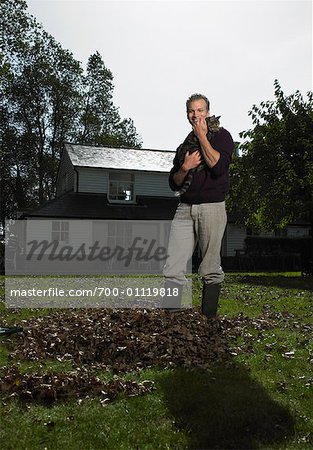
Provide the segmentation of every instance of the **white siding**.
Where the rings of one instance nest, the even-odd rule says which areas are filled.
[[[68,245],[72,246],[74,250],[77,250],[82,243],[85,243],[87,248],[92,242],[92,221],[72,220],[65,219],[49,219],[45,220],[37,219],[30,219],[24,222],[27,226],[26,239],[26,252],[30,250],[34,246],[35,249],[39,245],[41,241],[48,241],[48,243],[52,243],[52,222],[68,222],[69,226],[69,239],[68,243],[63,243],[60,245]],[[33,252],[36,254],[41,252],[42,246],[39,246],[37,251]],[[37,244],[28,244],[33,240],[37,241]],[[51,253],[51,248],[46,251],[46,253]]]
[[[135,176],[134,185],[135,195],[140,195],[168,197],[173,197],[174,194],[169,187],[168,182],[168,174],[147,172],[138,173],[134,172],[134,178]],[[79,168],[79,192],[106,193],[108,192],[108,188],[109,172],[103,169],[83,168]]]
[[[227,244],[227,251],[226,249],[227,254],[224,256],[235,256],[235,250],[238,249],[243,249],[244,247],[244,242],[246,235],[246,229],[245,227],[233,224],[227,224],[226,234]]]
[[[308,237],[309,235],[309,227],[302,226],[288,226],[287,229],[287,236],[290,237]]]
[[[135,173],[135,191],[136,195],[158,196],[173,197],[174,195],[173,191],[169,188],[168,179],[168,174],[158,173],[141,173]]]
[[[108,187],[108,172],[102,169],[84,168],[78,168],[79,176],[79,192],[100,193],[107,193]]]

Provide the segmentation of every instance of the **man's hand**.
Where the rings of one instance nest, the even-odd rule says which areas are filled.
[[[193,130],[195,134],[198,138],[205,137],[208,131],[208,129],[206,121],[204,117],[200,117],[200,118],[193,122]]]
[[[190,154],[187,150],[185,157],[183,165],[180,168],[174,175],[173,178],[174,182],[179,186],[183,185],[185,177],[186,177],[190,169],[192,169],[196,167],[200,164],[201,160],[201,156],[199,151],[194,152]]]
[[[191,169],[196,168],[201,162],[201,156],[199,151],[196,151],[190,154],[189,151],[187,151],[185,156],[183,165],[182,166],[183,171],[187,172],[188,171]]]

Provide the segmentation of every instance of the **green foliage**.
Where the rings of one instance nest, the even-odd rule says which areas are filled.
[[[253,119],[254,128],[244,132],[239,135],[247,140],[241,145],[242,158],[234,158],[231,173],[232,180],[229,201],[230,208],[236,215],[238,222],[261,229],[272,230],[276,228],[283,228],[294,220],[304,219],[313,222],[313,92],[308,92],[305,100],[299,91],[289,96],[285,96],[277,80],[275,80],[275,101],[261,102],[260,106],[253,105],[252,109],[249,113]]]
[[[117,109],[113,106],[112,97],[113,86],[112,82],[113,78],[111,71],[106,68],[99,53],[97,52],[90,56],[87,65],[87,74],[84,80],[85,89],[84,96],[84,105],[81,117],[82,126],[82,130],[79,135],[79,139],[82,143],[99,144],[116,126],[119,119]]]
[[[87,72],[83,82],[83,106],[81,113],[79,127],[79,131],[73,134],[73,139],[83,144],[140,147],[141,143],[136,132],[133,122],[130,118],[121,120],[118,110],[113,104],[113,76],[110,70],[106,68],[100,54],[97,52],[90,56],[87,65]]]
[[[113,81],[112,73],[105,66],[98,51],[89,57],[86,76],[80,63],[37,23],[36,19],[26,13],[27,3],[22,0],[2,0],[0,4],[0,124],[1,190],[2,194],[1,223],[4,224],[5,218],[15,217],[16,211],[34,207],[53,197],[60,154],[64,141],[69,141],[105,145],[123,145],[141,147],[141,142],[131,119],[121,120],[117,109],[112,103]]]

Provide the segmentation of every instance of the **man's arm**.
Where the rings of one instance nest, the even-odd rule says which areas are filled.
[[[201,160],[201,156],[199,151],[194,152],[191,154],[187,151],[185,156],[183,165],[181,166],[177,172],[173,175],[173,179],[174,183],[178,186],[182,186],[184,182],[184,180],[188,173],[190,169],[197,167],[200,164]]]
[[[220,152],[214,149],[208,140],[206,135],[208,130],[206,122],[204,118],[201,118],[198,122],[194,124],[193,128],[196,135],[198,137],[203,154],[204,159],[207,165],[211,168],[215,166],[220,158]]]

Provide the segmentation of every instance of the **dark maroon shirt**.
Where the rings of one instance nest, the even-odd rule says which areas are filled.
[[[222,128],[218,132],[214,134],[211,143],[212,147],[220,153],[220,159],[214,167],[210,168],[206,165],[204,169],[194,173],[190,187],[180,198],[181,202],[190,204],[211,203],[220,202],[225,200],[225,195],[229,187],[229,166],[234,148],[234,143],[231,135],[226,129]],[[173,175],[180,169],[176,150],[176,154],[173,161],[173,167],[170,172],[169,177],[169,182],[170,188],[174,191],[178,191],[180,187],[176,185],[173,179]]]

